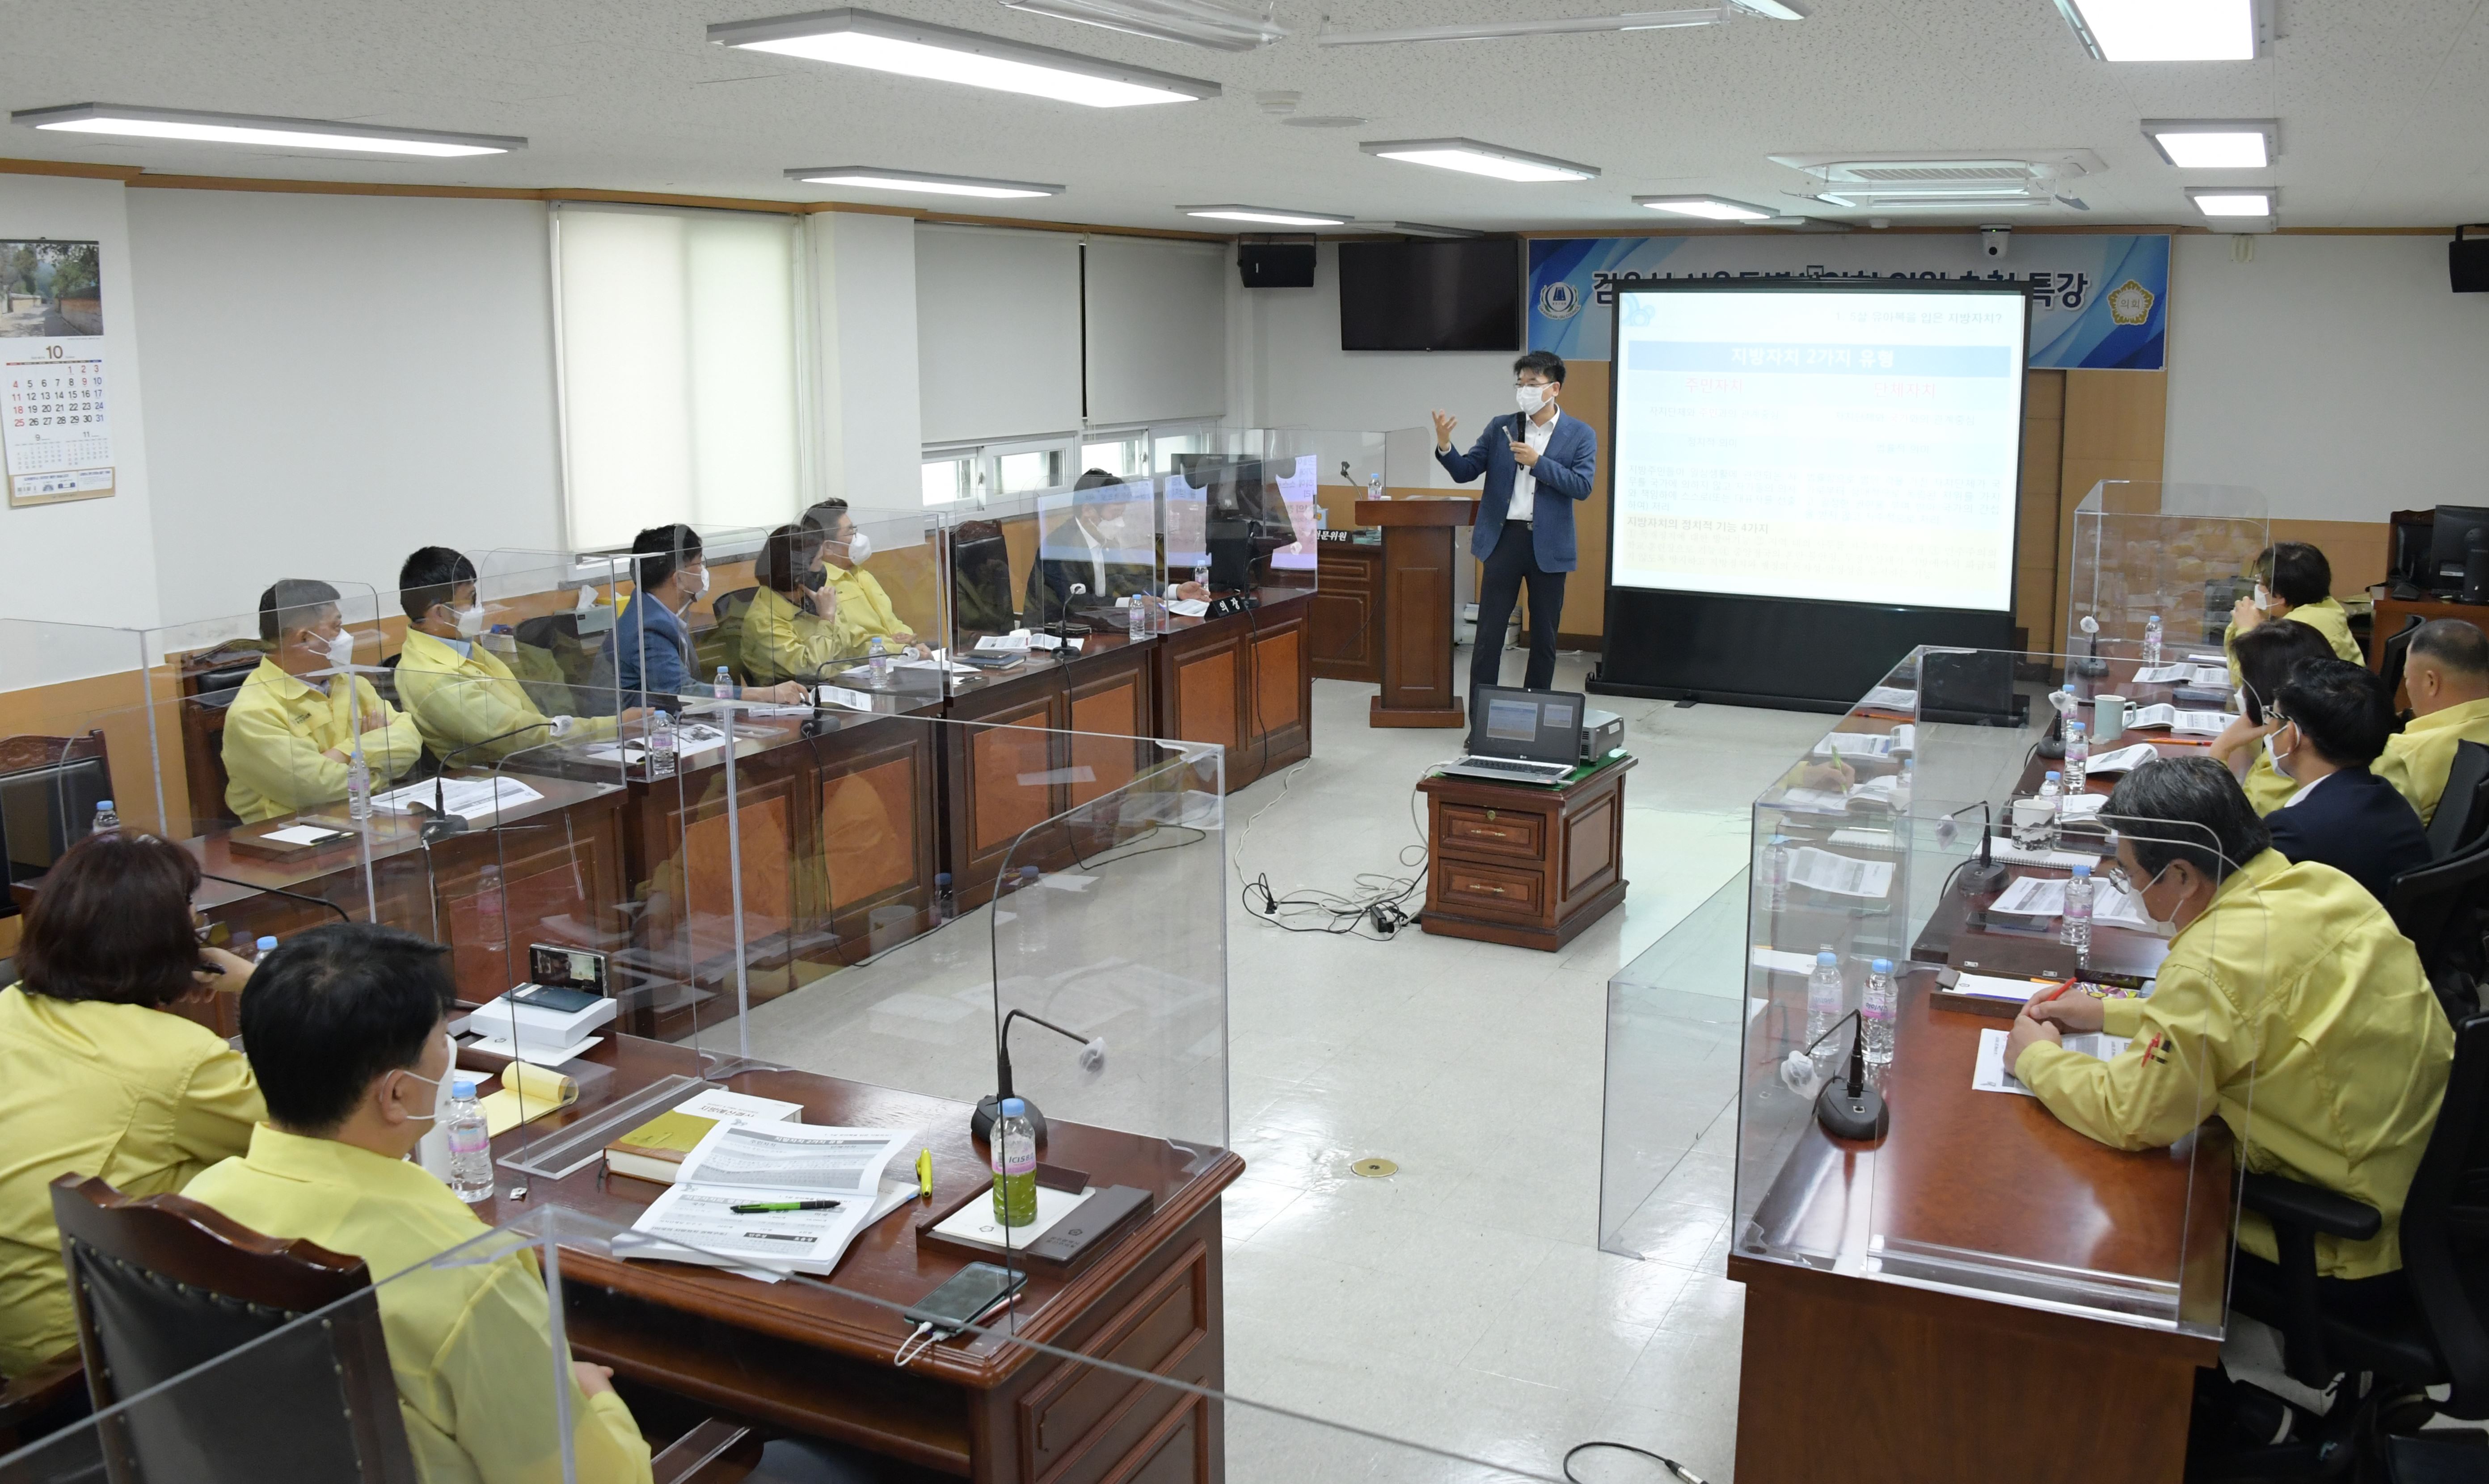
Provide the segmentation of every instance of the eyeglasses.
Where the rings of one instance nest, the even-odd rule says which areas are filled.
[[[2105,878],[2123,893],[2131,896],[2139,894],[2139,890],[2123,865],[2113,863],[2108,865],[2104,872]]]

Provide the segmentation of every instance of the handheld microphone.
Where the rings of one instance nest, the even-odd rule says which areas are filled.
[[[354,920],[344,908],[328,899],[215,874],[204,870],[199,873],[205,879],[232,885],[267,895],[272,895],[323,907],[336,914],[340,921],[351,924]]]
[[[1006,1015],[997,1036],[997,1093],[981,1099],[971,1120],[972,1138],[987,1141],[998,1117],[1002,1099],[1020,1096],[1037,1144],[1042,1146],[1046,1140],[1046,1123],[1034,1102],[1014,1092],[1008,1035],[1015,1020],[1025,1018],[1082,1045],[1078,1063],[1082,1070],[1094,1076],[1103,1071],[1107,1048],[1103,1037],[1086,1037],[1025,1010],[1015,1009]]]
[[[453,759],[474,749],[550,728],[550,721],[517,728],[454,748],[443,756],[435,772],[436,795],[433,809],[434,816],[423,824],[420,837],[428,844],[447,838],[466,833],[470,827],[466,818],[446,811],[443,778]]]

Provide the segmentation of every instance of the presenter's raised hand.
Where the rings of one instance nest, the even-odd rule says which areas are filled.
[[[1437,437],[1437,446],[1439,450],[1447,450],[1451,445],[1452,435],[1457,425],[1457,418],[1437,408],[1431,414]]]

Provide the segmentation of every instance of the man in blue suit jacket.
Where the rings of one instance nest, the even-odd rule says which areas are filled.
[[[1550,352],[1530,352],[1514,363],[1518,414],[1493,418],[1471,450],[1458,454],[1450,445],[1456,419],[1442,410],[1434,411],[1438,461],[1457,483],[1486,477],[1473,534],[1472,554],[1484,563],[1470,688],[1500,684],[1503,635],[1525,581],[1529,591],[1530,652],[1523,684],[1527,689],[1545,690],[1552,686],[1558,630],[1566,576],[1577,564],[1573,505],[1590,495],[1597,454],[1595,436],[1582,421],[1563,417],[1558,406],[1565,376],[1564,362]]]
[[[2391,705],[2384,680],[2363,667],[2334,658],[2303,660],[2277,692],[2272,710],[2282,722],[2266,739],[2276,770],[2303,786],[2266,818],[2274,847],[2291,861],[2324,863],[2353,877],[2383,902],[2396,874],[2430,862],[2430,846],[2417,813],[2391,784],[2370,772],[2369,765],[2383,751],[2391,727]]]

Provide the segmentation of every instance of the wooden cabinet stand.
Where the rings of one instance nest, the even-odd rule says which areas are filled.
[[[1464,705],[1454,679],[1453,603],[1457,529],[1475,522],[1476,500],[1454,498],[1357,501],[1354,512],[1359,525],[1383,527],[1383,547],[1381,691],[1369,707],[1370,727],[1457,728],[1465,725]]]
[[[1461,777],[1431,776],[1418,785],[1429,800],[1429,877],[1421,925],[1426,931],[1555,952],[1624,899],[1628,884],[1620,872],[1623,776],[1636,760],[1625,756],[1562,788],[1500,784]]]

